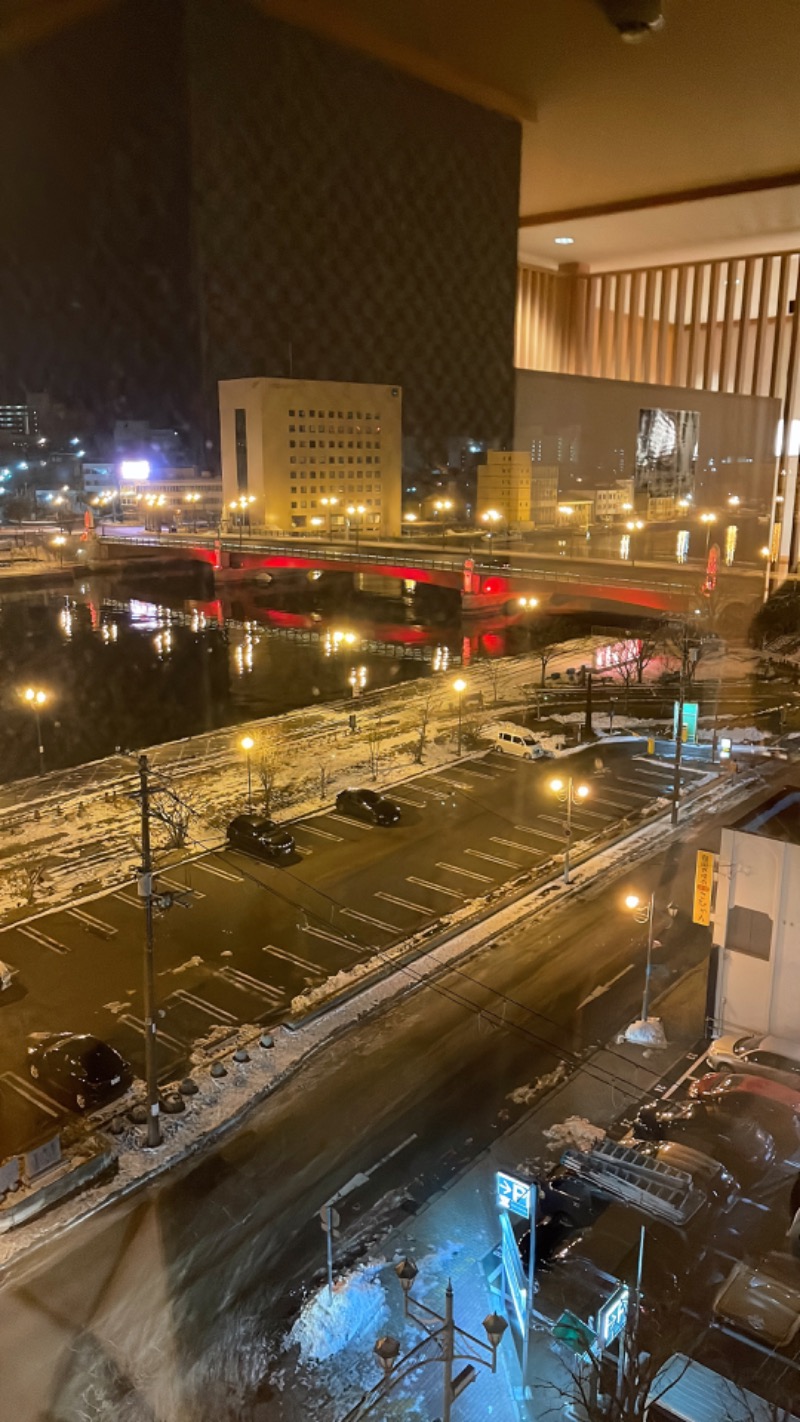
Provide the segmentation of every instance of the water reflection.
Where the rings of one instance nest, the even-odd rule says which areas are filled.
[[[626,533],[621,535],[619,545],[619,555],[621,559],[626,561],[630,558],[631,542],[630,534]]]
[[[690,540],[690,535],[689,530],[683,529],[678,531],[676,538],[676,561],[680,564],[685,564],[689,556]]]
[[[738,527],[734,524],[726,527],[724,538],[724,561],[727,566],[731,566],[734,561],[738,538]]]

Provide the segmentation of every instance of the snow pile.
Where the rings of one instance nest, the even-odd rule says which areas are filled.
[[[657,1018],[649,1018],[645,1020],[638,1020],[632,1023],[626,1030],[623,1036],[623,1040],[633,1044],[659,1048],[666,1047],[667,1042],[661,1020]]]
[[[301,1362],[309,1366],[317,1365],[339,1354],[356,1340],[370,1349],[388,1315],[387,1299],[379,1275],[386,1261],[382,1260],[356,1269],[335,1282],[331,1295],[326,1284],[307,1299],[287,1338],[287,1345],[299,1347]]]
[[[552,1148],[561,1149],[572,1147],[585,1152],[592,1150],[598,1143],[606,1137],[606,1130],[594,1125],[585,1118],[570,1116],[565,1121],[544,1129],[543,1134],[550,1143]]]
[[[560,1082],[567,1074],[567,1065],[562,1060],[553,1071],[539,1078],[532,1083],[518,1087],[508,1094],[507,1099],[518,1105],[531,1105],[543,1092],[552,1088]]]

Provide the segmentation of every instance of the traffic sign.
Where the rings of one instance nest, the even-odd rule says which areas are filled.
[[[559,1318],[552,1327],[552,1334],[555,1339],[564,1343],[580,1356],[588,1355],[597,1341],[597,1334],[581,1319],[569,1309],[563,1311]]]

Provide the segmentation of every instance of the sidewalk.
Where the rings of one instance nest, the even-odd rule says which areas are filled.
[[[701,966],[670,987],[653,1006],[664,1023],[668,1046],[659,1053],[615,1042],[595,1052],[568,1080],[552,1089],[526,1119],[501,1138],[456,1183],[429,1202],[417,1216],[393,1230],[373,1257],[337,1283],[332,1304],[325,1285],[309,1298],[293,1330],[292,1344],[268,1379],[276,1390],[271,1402],[258,1404],[248,1416],[254,1422],[294,1422],[315,1418],[341,1422],[358,1398],[378,1381],[380,1372],[371,1352],[377,1337],[389,1333],[400,1340],[403,1355],[420,1339],[420,1331],[403,1317],[402,1292],[394,1274],[394,1262],[408,1255],[420,1268],[413,1294],[441,1314],[448,1278],[453,1281],[456,1325],[483,1340],[482,1320],[488,1313],[502,1309],[488,1282],[500,1233],[494,1202],[494,1171],[523,1167],[541,1173],[556,1164],[565,1142],[559,1130],[548,1140],[547,1131],[574,1117],[605,1128],[652,1087],[655,1064],[664,1076],[674,1072],[702,1038],[705,973]],[[518,1422],[528,1415],[519,1402],[520,1376],[516,1343],[509,1328],[499,1351],[497,1375],[479,1367],[476,1381],[453,1404],[454,1422]],[[442,1411],[442,1365],[434,1361],[416,1371],[369,1414],[380,1419],[438,1419]],[[529,1416],[563,1415],[563,1407],[551,1384],[556,1377],[564,1385],[566,1376],[557,1346],[543,1330],[532,1339],[530,1375],[536,1382]],[[421,1356],[436,1358],[435,1346],[428,1346]],[[454,1365],[456,1375],[465,1364]]]

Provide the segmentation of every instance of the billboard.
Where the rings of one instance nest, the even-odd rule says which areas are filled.
[[[640,639],[625,639],[625,640],[595,648],[594,655],[594,670],[599,671],[613,670],[619,667],[630,665],[636,662],[641,653],[642,643]]]

